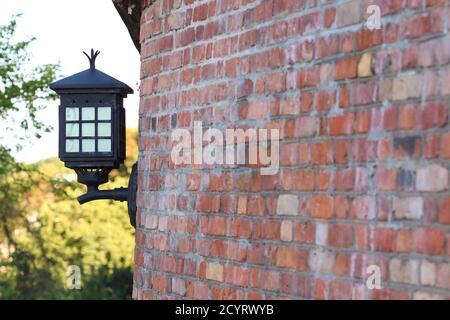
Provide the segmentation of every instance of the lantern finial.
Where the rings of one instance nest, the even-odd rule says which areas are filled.
[[[85,52],[83,50],[83,52],[89,60],[90,64],[90,68],[91,70],[95,69],[95,61],[97,56],[99,55],[100,51],[96,50],[94,54],[94,49],[91,49],[91,53],[90,56]]]

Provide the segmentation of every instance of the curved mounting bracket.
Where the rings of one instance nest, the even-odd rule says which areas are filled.
[[[136,200],[137,190],[137,163],[135,163],[132,167],[132,169],[129,181],[128,188],[128,197],[127,201],[129,218],[130,218],[130,223],[135,229],[136,227],[136,220],[137,204]]]
[[[98,190],[98,185],[108,182],[108,175],[111,170],[87,171],[82,171],[76,170],[78,177],[78,181],[81,183],[86,184],[88,189],[86,193],[77,198],[79,203],[82,204],[95,200],[108,199],[122,202],[127,200],[128,204],[128,212],[130,220],[130,223],[135,229],[136,225],[136,213],[137,209],[136,204],[137,182],[137,162],[132,167],[131,175],[129,179],[128,188],[121,187],[110,190]]]

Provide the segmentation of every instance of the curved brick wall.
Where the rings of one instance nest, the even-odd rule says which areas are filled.
[[[138,226],[136,232],[134,299],[192,298],[197,299],[266,299],[275,298],[302,299],[417,299],[450,297],[450,194],[449,190],[450,146],[449,117],[450,85],[450,9],[447,1],[417,0],[388,1],[262,0],[159,0],[142,2],[141,37],[141,88],[139,154]],[[280,173],[264,177],[255,166],[175,166],[169,156],[171,149],[170,134],[176,128],[192,128],[194,120],[219,129],[237,127],[280,128]],[[365,25],[365,10],[373,2],[381,7],[382,29],[371,31]],[[381,271],[381,289],[370,290],[366,286],[368,265],[378,265]]]

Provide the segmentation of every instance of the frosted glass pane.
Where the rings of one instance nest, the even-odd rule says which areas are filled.
[[[83,107],[82,110],[82,120],[95,120],[95,108],[91,107]]]
[[[66,123],[66,136],[69,137],[75,137],[79,136],[79,124],[77,123]]]
[[[111,140],[109,139],[99,139],[98,142],[98,152],[111,152]]]
[[[93,139],[84,139],[82,142],[82,151],[85,152],[95,152],[95,140]]]
[[[79,152],[79,140],[77,139],[67,139],[66,142],[66,152]]]
[[[109,137],[111,136],[111,124],[109,123],[99,123],[98,126],[98,136]]]
[[[82,126],[82,136],[84,137],[88,137],[95,136],[95,124],[93,123],[83,123]]]
[[[78,121],[79,119],[79,109],[77,108],[66,108],[66,121]]]
[[[98,120],[111,120],[111,108],[109,107],[99,107],[98,110]]]

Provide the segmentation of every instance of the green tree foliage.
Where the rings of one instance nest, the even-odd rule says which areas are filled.
[[[46,65],[28,70],[25,63],[30,59],[27,48],[33,39],[15,42],[16,16],[10,23],[0,27],[0,128],[7,133],[0,138],[0,299],[130,299],[132,281],[133,231],[128,219],[126,204],[109,201],[96,201],[80,206],[76,200],[77,196],[85,192],[84,187],[71,180],[74,171],[68,169],[56,158],[48,159],[35,164],[17,163],[4,143],[6,139],[17,141],[15,148],[20,149],[26,139],[32,135],[37,137],[51,129],[38,120],[38,111],[45,107],[45,101],[56,98],[48,91],[48,85],[56,79],[57,65]],[[71,290],[67,288],[67,267],[74,264],[81,268],[81,290]],[[127,137],[128,164],[136,162],[137,146],[137,130],[128,130]],[[113,181],[104,187],[127,186],[129,170],[121,169],[112,174]]]
[[[16,40],[15,33],[17,26],[17,18],[21,16],[19,15],[13,17],[9,24],[0,27],[0,118],[4,127],[9,133],[7,139],[13,136],[21,142],[26,141],[32,132],[37,138],[41,136],[42,131],[47,132],[52,129],[37,118],[38,111],[45,109],[45,102],[51,99],[55,99],[56,95],[48,90],[48,85],[55,80],[56,73],[58,66],[54,64],[48,64],[32,68],[28,67],[31,57],[27,50],[28,46],[36,39],[32,38],[20,41]],[[23,145],[19,143],[15,146],[19,148]]]

